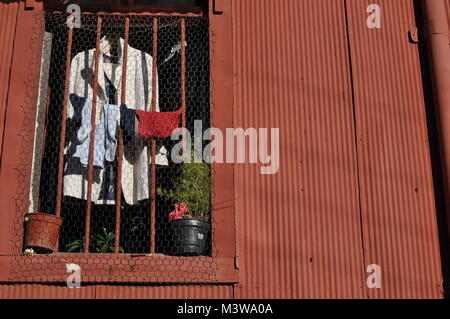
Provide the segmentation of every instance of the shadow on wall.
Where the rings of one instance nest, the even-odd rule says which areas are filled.
[[[443,286],[445,298],[450,298],[450,248],[448,226],[448,221],[446,213],[446,207],[443,186],[443,179],[441,161],[441,157],[437,127],[437,115],[434,107],[435,103],[433,96],[433,91],[431,83],[431,79],[429,57],[425,40],[419,42],[419,53],[421,64],[421,68],[423,79],[422,83],[425,101],[429,141],[430,152],[432,164],[436,211],[438,224],[439,240],[441,255],[441,265],[443,273]],[[423,9],[422,10],[421,0],[415,0],[414,5],[417,28],[423,32],[424,28]],[[421,39],[425,38],[423,34],[420,34]]]

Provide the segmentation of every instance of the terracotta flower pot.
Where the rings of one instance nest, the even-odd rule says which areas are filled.
[[[60,228],[63,222],[63,219],[54,215],[52,215],[41,213],[32,213],[26,215],[25,220],[26,221],[25,228],[25,247],[33,247],[48,250],[52,252],[56,250],[58,242],[60,232]]]

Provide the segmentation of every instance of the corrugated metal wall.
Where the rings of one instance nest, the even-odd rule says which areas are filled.
[[[449,19],[449,27],[450,25],[450,0],[447,0],[446,3],[446,7]]]
[[[70,289],[64,286],[31,285],[17,284],[10,285],[0,285],[0,299],[93,299],[95,296],[95,286],[87,287],[82,287],[78,289]]]
[[[280,169],[277,175],[260,175],[258,165],[238,165],[236,193],[238,216],[239,249],[243,298],[364,298],[364,267],[360,231],[360,221],[354,123],[345,18],[344,2],[325,0],[279,0],[275,3],[271,0],[237,0],[233,2],[236,87],[235,93],[236,127],[280,128]]]
[[[233,298],[233,285],[210,285],[206,286],[182,285],[176,286],[142,286],[138,287],[126,286],[96,286],[96,298],[103,299],[117,298],[124,299],[229,299]]]
[[[9,82],[10,70],[16,25],[18,9],[18,2],[12,1],[7,1],[5,2],[0,2],[0,49],[1,47],[0,54],[0,154],[2,150],[4,125],[4,123]]]
[[[348,0],[349,28],[354,86],[361,195],[361,206],[364,228],[364,247],[367,264],[377,264],[382,267],[383,283],[382,289],[369,289],[369,297],[406,298],[440,297],[441,269],[432,173],[428,142],[425,108],[418,45],[409,41],[408,31],[416,26],[412,0],[380,0],[376,3],[382,7],[382,29],[367,29],[361,15],[372,2],[367,0]]]
[[[223,286],[219,285],[203,286],[186,285],[172,286],[110,286],[100,285],[84,286],[78,289],[72,289],[62,286],[38,285],[0,285],[0,299],[96,299],[193,299],[228,299],[233,298],[233,291],[232,286]]]
[[[408,31],[415,26],[413,0],[377,1],[382,9],[382,29],[368,29],[366,8],[374,1],[360,0],[303,0],[262,1],[234,0],[234,46],[236,70],[236,127],[279,127],[281,138],[281,162],[279,175],[262,177],[257,166],[242,165],[238,169],[236,195],[237,199],[239,246],[243,297],[338,298],[342,297],[441,298],[442,282],[432,179],[418,46],[408,42]],[[378,264],[382,270],[382,289],[366,289],[366,269],[368,264]],[[348,15],[352,64],[349,68],[346,27],[346,11]],[[355,98],[353,107],[350,71],[353,78]]]
[[[235,126],[245,128],[280,128],[280,169],[277,175],[260,175],[260,165],[236,165],[235,185],[240,283],[233,292],[233,286],[87,286],[79,289],[42,285],[0,285],[0,298],[316,298],[441,298],[442,284],[435,209],[418,47],[408,41],[408,31],[415,26],[413,0],[379,0],[382,10],[382,29],[369,30],[366,25],[368,0],[231,0],[233,5],[233,45],[235,68]],[[382,289],[366,289],[366,268],[369,263],[382,266]],[[0,28],[9,30],[17,13],[17,5],[1,2],[0,7]],[[11,30],[0,35],[0,47],[12,47]],[[3,50],[0,54],[2,68],[11,58]],[[0,83],[7,83],[7,72],[3,67],[0,72]],[[4,102],[6,90],[0,85],[0,107]]]

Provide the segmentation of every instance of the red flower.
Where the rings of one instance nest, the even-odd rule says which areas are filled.
[[[169,213],[168,216],[169,220],[172,221],[180,219],[182,219],[184,216],[189,210],[188,211],[188,206],[184,203],[180,203],[182,204],[175,204],[175,210]]]
[[[187,204],[183,203],[182,203],[180,204],[179,205],[179,210],[184,213],[190,212],[189,211]]]
[[[169,213],[168,217],[170,221],[174,221],[175,220],[180,219],[178,216],[176,211],[173,211]]]

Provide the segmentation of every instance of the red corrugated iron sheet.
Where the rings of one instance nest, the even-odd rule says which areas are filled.
[[[198,285],[154,286],[118,286],[96,285],[83,286],[80,288],[75,288],[71,289],[64,286],[38,285],[0,285],[0,299],[88,299],[178,299],[229,299],[233,297],[233,289],[231,285],[220,285],[202,286]]]
[[[65,286],[34,285],[16,284],[9,285],[0,285],[0,300],[3,299],[91,299],[95,297],[95,286],[90,286],[71,289]]]
[[[99,299],[162,299],[229,299],[233,298],[233,285],[195,285],[178,285],[176,286],[139,286],[135,287],[131,286],[96,286],[96,298]]]
[[[449,20],[449,28],[450,26],[450,0],[447,0],[446,3],[446,7]],[[450,37],[450,34],[449,35]]]
[[[408,42],[408,30],[415,27],[412,0],[379,0],[383,13],[381,30],[367,30],[366,23],[368,0],[266,0],[233,0],[235,81],[235,127],[280,128],[280,171],[275,175],[260,175],[259,165],[237,165],[235,174],[238,245],[241,284],[234,292],[232,286],[173,286],[85,286],[80,289],[43,285],[0,285],[0,298],[231,298],[235,296],[245,298],[441,298],[442,283],[432,180],[418,50],[417,45]],[[382,290],[366,289],[366,266],[373,263],[382,266]],[[347,12],[350,27],[348,40],[346,25]],[[352,78],[354,86],[354,104],[352,96]],[[2,2],[0,12],[7,7]]]
[[[1,47],[0,54],[0,154],[2,150],[4,122],[6,109],[7,96],[9,84],[10,68],[13,48],[16,23],[18,10],[18,2],[11,2],[0,2],[0,49]]]
[[[236,127],[280,128],[280,169],[277,175],[260,175],[258,165],[238,165],[236,176],[236,189],[240,264],[242,283],[241,298],[364,298],[364,267],[360,231],[360,220],[354,122],[348,52],[343,1],[317,0],[279,0],[275,3],[271,0],[238,0],[233,2],[235,71],[236,75],[235,101]]]
[[[412,0],[378,1],[382,8],[382,29],[368,30],[366,9],[373,2],[364,0],[336,1],[295,0],[271,1],[234,0],[234,41],[236,84],[235,97],[236,127],[279,127],[281,138],[281,164],[279,173],[274,176],[261,176],[257,166],[239,165],[236,173],[239,246],[242,286],[240,293],[243,297],[341,298],[346,297],[441,298],[441,274],[435,209],[419,58],[417,45],[408,42],[408,31],[415,26]],[[365,268],[370,264],[379,264],[382,270],[382,289],[367,289]],[[352,71],[349,66],[346,30],[346,2],[350,24]],[[351,90],[350,71],[355,81],[356,134]]]
[[[412,0],[380,0],[376,3],[382,7],[382,29],[368,29],[361,14],[372,2],[368,0],[349,0],[348,4],[349,26],[355,97],[361,192],[361,208],[363,219],[365,260],[367,264],[379,264],[382,268],[382,289],[368,289],[370,298],[441,298],[441,281],[440,256],[431,165],[428,142],[426,119],[418,45],[409,41],[408,31],[415,27],[414,9]]]

